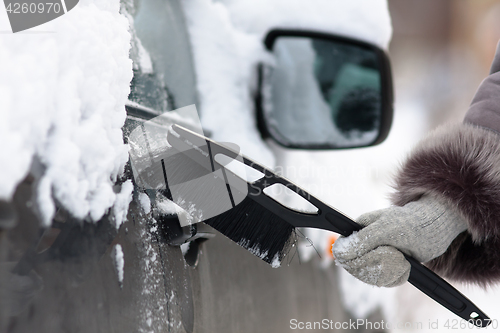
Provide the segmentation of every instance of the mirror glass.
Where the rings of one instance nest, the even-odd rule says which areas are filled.
[[[264,114],[269,132],[281,144],[300,148],[319,147],[350,147],[370,145],[377,139],[380,129],[382,110],[381,72],[378,55],[374,49],[360,44],[321,38],[286,36],[281,36],[276,38],[272,49],[275,61],[273,66],[265,66],[262,89]]]

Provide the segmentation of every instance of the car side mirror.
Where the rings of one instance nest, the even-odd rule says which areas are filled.
[[[385,51],[374,45],[354,39],[314,31],[277,29],[269,32],[264,41],[266,47],[273,55],[274,60],[272,64],[259,64],[259,70],[256,103],[258,127],[264,138],[270,137],[284,147],[302,149],[333,149],[363,147],[375,145],[383,141],[388,135],[392,121],[393,111],[393,94],[392,79],[389,59]]]

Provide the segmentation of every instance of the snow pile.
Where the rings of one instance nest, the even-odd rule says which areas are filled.
[[[260,39],[256,36],[237,30],[232,24],[226,7],[220,3],[214,3],[208,0],[183,1],[193,49],[193,55],[197,76],[197,86],[199,93],[202,126],[213,133],[213,139],[222,142],[226,141],[235,143],[241,148],[243,153],[268,166],[274,166],[274,157],[257,132],[250,91],[250,84],[255,64],[264,56]]]
[[[81,0],[73,10],[50,22],[22,33],[1,35],[0,40],[0,137],[0,164],[2,168],[0,175],[0,198],[9,200],[19,182],[30,172],[37,178],[37,206],[45,226],[49,225],[54,214],[54,200],[64,206],[77,218],[90,218],[95,221],[120,199],[127,201],[132,186],[124,186],[122,195],[114,194],[113,185],[128,158],[127,147],[123,142],[121,129],[126,117],[124,105],[129,93],[129,83],[132,77],[132,63],[128,56],[130,41],[127,19],[120,14],[120,0]],[[10,29],[5,11],[0,11],[0,29],[5,31]],[[121,208],[126,210],[128,203],[122,202]]]
[[[169,215],[177,215],[179,222],[182,227],[195,223],[195,221],[199,221],[204,220],[200,214],[195,220],[194,216],[200,211],[196,209],[194,204],[192,203],[187,204],[183,199],[179,198],[181,206],[185,207],[183,208],[181,207],[174,202],[166,198],[159,198],[156,202],[156,207],[162,214]]]
[[[145,193],[140,193],[139,196],[139,201],[143,210],[146,213],[144,214],[149,214],[151,210],[151,202],[148,195]]]
[[[358,246],[359,238],[356,231],[352,233],[350,237],[346,238],[343,237],[336,240],[335,245],[335,249],[334,256],[335,254],[336,253],[342,255],[347,253],[347,252],[352,250],[352,248]]]
[[[122,247],[120,244],[116,244],[113,248],[111,255],[117,274],[119,285],[121,286],[123,285],[124,275],[124,256],[123,252]]]
[[[263,37],[267,31],[275,27],[286,28],[316,30],[359,39],[375,44],[382,48],[387,48],[392,34],[392,29],[390,17],[386,0],[287,0],[223,0],[230,13],[231,20],[237,29],[247,32],[251,32]]]
[[[121,186],[121,191],[115,195],[115,199],[113,207],[113,222],[117,230],[121,225],[126,219],[128,213],[128,209],[129,205],[132,200],[132,194],[134,186],[131,179],[125,181]]]

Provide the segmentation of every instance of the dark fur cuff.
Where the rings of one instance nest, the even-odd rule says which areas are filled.
[[[444,276],[456,280],[478,283],[484,285],[500,280],[500,136],[494,132],[469,124],[459,124],[451,126],[444,126],[436,130],[420,142],[404,163],[396,179],[393,203],[402,206],[411,201],[418,200],[424,193],[445,198],[451,206],[459,211],[468,222],[468,231],[458,236],[444,254],[428,263],[429,267]]]

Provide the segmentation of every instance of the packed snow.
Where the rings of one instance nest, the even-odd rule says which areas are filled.
[[[274,166],[274,157],[257,132],[255,119],[251,105],[252,101],[249,89],[249,83],[252,78],[252,67],[262,56],[262,49],[261,42],[258,36],[250,35],[235,29],[231,21],[226,7],[220,3],[214,3],[208,0],[183,1],[193,49],[193,55],[197,76],[197,86],[199,93],[202,126],[213,133],[212,138],[216,141],[237,143],[245,154],[268,166]]]
[[[359,236],[358,238],[357,232],[353,232],[350,237],[343,237],[336,240],[335,245],[335,253],[341,254],[345,254],[347,252],[353,248],[351,247],[356,247],[359,241]]]
[[[308,1],[298,0],[220,0],[226,6],[229,18],[236,29],[262,37],[272,28],[278,27],[282,28],[307,29],[322,31],[359,39],[375,44],[382,48],[387,48],[392,34],[392,29],[388,7],[386,0],[353,0],[349,1],[339,0],[312,0]]]
[[[113,213],[113,220],[117,229],[119,229],[122,223],[126,220],[127,216],[128,210],[129,205],[132,200],[132,193],[134,185],[130,179],[122,183],[120,192],[115,195],[115,200],[114,204],[112,208]]]
[[[179,198],[179,205],[172,201],[166,198],[161,198],[156,200],[156,207],[161,214],[170,215],[178,215],[179,223],[182,227],[197,223],[203,220],[201,213],[198,208],[197,210],[193,203],[186,203],[183,199]]]
[[[122,129],[126,116],[124,107],[129,91],[129,84],[132,77],[132,62],[129,58],[130,38],[128,20],[120,14],[120,0],[81,0],[77,6],[66,14],[50,22],[21,33],[0,35],[0,99],[2,103],[0,110],[0,143],[2,172],[0,176],[0,199],[9,200],[20,182],[30,173],[36,178],[36,207],[45,226],[50,225],[55,209],[54,202],[58,202],[77,218],[89,218],[95,221],[101,218],[111,206],[131,192],[131,186],[122,186],[122,193],[114,193],[113,186],[128,159],[127,146],[123,144]],[[5,10],[0,12],[0,30],[9,32],[10,28]],[[122,209],[126,209],[128,205],[121,205]]]
[[[139,196],[139,201],[143,210],[146,213],[144,214],[149,214],[151,210],[151,202],[148,195],[145,193],[140,193]]]
[[[122,248],[120,244],[116,244],[113,248],[112,253],[112,257],[115,267],[117,273],[118,281],[121,287],[123,285],[124,275],[124,256]]]

